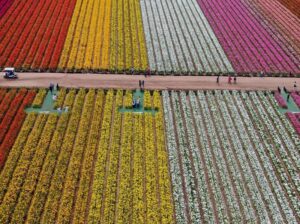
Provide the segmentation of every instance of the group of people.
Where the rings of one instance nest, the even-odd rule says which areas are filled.
[[[132,107],[135,108],[139,108],[140,106],[140,97],[137,98],[139,99],[135,99],[134,97],[132,104]]]
[[[233,78],[233,81],[235,85],[237,82],[237,77],[236,74]],[[228,76],[228,83],[231,84],[232,82],[232,76]],[[216,81],[219,85],[220,79],[220,75],[217,76],[217,81]]]

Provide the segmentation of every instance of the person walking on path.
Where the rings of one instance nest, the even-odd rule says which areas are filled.
[[[278,92],[281,93],[281,90],[279,86],[278,87]]]
[[[56,87],[56,91],[59,91],[59,84],[57,82]]]
[[[230,75],[228,78],[228,83],[231,84],[232,78]]]
[[[144,83],[145,83],[143,79],[142,82],[142,86],[144,90]]]
[[[143,81],[139,80],[139,88],[141,88],[142,82]]]
[[[53,88],[54,86],[51,82],[49,88],[49,89],[51,93],[51,95],[54,89]]]
[[[234,79],[234,84],[237,84],[237,76],[235,74]]]
[[[295,80],[294,85],[294,91],[297,91],[297,85]]]
[[[289,102],[290,94],[288,92],[287,98],[287,102]]]
[[[220,75],[218,74],[216,83],[219,84],[219,81]]]

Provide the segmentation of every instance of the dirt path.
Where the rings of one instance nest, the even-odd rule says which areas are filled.
[[[295,81],[297,81],[298,91],[300,88],[300,78],[278,78],[268,77],[264,78],[254,77],[237,77],[238,84],[227,84],[227,77],[220,77],[220,84],[216,84],[216,77],[210,76],[153,76],[145,78],[143,75],[121,75],[99,74],[48,73],[18,73],[20,79],[14,80],[6,80],[0,77],[0,87],[49,87],[50,82],[57,83],[61,86],[68,87],[83,87],[106,88],[114,88],[133,89],[138,88],[138,80],[145,80],[145,89],[156,89],[160,90],[165,89],[187,89],[191,90],[196,89],[232,89],[255,90],[261,90],[268,89],[272,90],[277,89],[278,86],[285,86],[289,89],[292,89]]]

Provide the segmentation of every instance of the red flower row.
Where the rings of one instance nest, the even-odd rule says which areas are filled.
[[[13,53],[9,59],[9,61],[14,62],[15,58],[16,60],[14,64],[15,67],[22,67],[23,63],[29,52],[31,47],[38,47],[40,42],[40,39],[36,39],[39,37],[39,33],[43,27],[41,27],[41,24],[46,24],[48,23],[47,19],[51,18],[51,14],[47,14],[52,12],[55,5],[55,1],[48,1],[41,1],[42,3],[37,6],[35,11],[21,36],[17,45],[14,54],[19,55],[19,57],[14,57]],[[27,68],[30,66],[23,66]],[[44,29],[41,31],[44,32]],[[52,6],[50,3],[52,2]],[[43,26],[46,27],[46,25]]]
[[[14,117],[13,121],[10,126],[8,131],[7,132],[3,142],[0,147],[0,168],[3,166],[6,158],[18,135],[24,121],[26,117],[26,114],[24,110],[26,107],[32,103],[35,96],[36,92],[32,90],[27,93],[21,105],[17,112],[16,116]]]
[[[23,31],[30,19],[33,14],[35,9],[38,2],[42,2],[43,1],[38,1],[28,0],[30,1],[26,1],[26,3],[23,8],[17,7],[16,11],[14,11],[12,16],[14,20],[14,22],[9,27],[5,26],[6,27],[0,30],[4,32],[3,37],[4,37],[0,44],[0,66],[4,67],[4,64],[10,66],[10,62],[5,63],[7,59],[11,53],[14,54],[16,53],[13,53],[17,50],[16,45],[18,41],[22,35]],[[3,16],[5,17],[8,15],[6,14]]]
[[[0,89],[0,104],[5,95],[7,90],[5,89]]]
[[[76,0],[71,0],[69,1],[64,1],[64,5],[67,2],[68,4],[69,5],[63,7],[64,10],[61,13],[61,15],[58,19],[57,24],[54,28],[53,33],[57,35],[55,36],[50,39],[48,47],[43,62],[40,67],[44,69],[46,68],[55,69],[56,69],[64,46],[65,41],[68,31],[69,25],[71,21],[74,9],[76,4]]]
[[[4,118],[3,119],[0,124],[0,144],[1,144],[8,129],[15,116],[15,115],[25,96],[27,92],[27,90],[25,89],[21,89],[23,90],[20,90],[11,103],[9,108],[5,114]]]
[[[16,89],[13,89],[7,93],[6,94],[0,105],[0,123],[1,121],[10,105],[12,100],[13,100],[17,91]]]

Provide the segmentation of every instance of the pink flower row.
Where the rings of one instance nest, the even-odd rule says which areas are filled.
[[[297,65],[283,49],[281,45],[263,26],[251,12],[248,7],[239,0],[225,0],[221,1],[215,0],[208,1],[204,0],[197,0],[220,42],[237,72],[261,71],[274,72],[279,72],[300,71]]]
[[[275,95],[276,96],[274,96],[280,107],[287,109],[287,107],[288,109],[287,104],[285,100],[282,95],[278,92],[276,92]]]
[[[294,91],[291,93],[291,95],[294,101],[298,107],[299,109],[300,107],[300,95]]]
[[[299,121],[300,113],[294,114],[296,113],[287,112],[286,114],[288,118],[294,127],[297,133],[300,135],[300,123]]]

